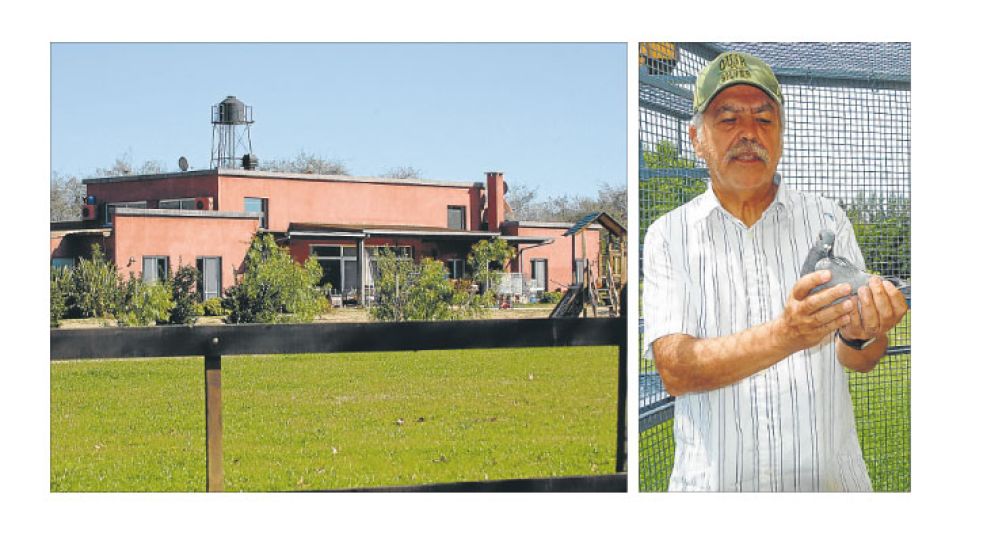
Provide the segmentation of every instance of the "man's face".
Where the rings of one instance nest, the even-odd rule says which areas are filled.
[[[702,140],[700,140],[696,129],[691,129],[690,134],[695,150],[706,162],[714,183],[720,187],[722,193],[741,195],[759,191],[772,185],[774,175],[782,153],[782,137],[779,107],[766,93],[757,87],[746,85],[735,85],[720,92],[710,103],[704,113]]]

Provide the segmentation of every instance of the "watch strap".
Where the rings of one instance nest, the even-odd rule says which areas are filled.
[[[837,335],[844,344],[853,349],[858,350],[863,350],[865,349],[876,340],[876,336],[869,339],[849,339],[843,336],[838,329],[837,331]]]

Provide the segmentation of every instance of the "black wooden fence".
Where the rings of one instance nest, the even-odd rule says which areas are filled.
[[[627,379],[626,371],[627,319],[542,319],[346,324],[307,324],[200,326],[168,326],[141,328],[109,328],[78,330],[52,330],[50,336],[51,360],[204,356],[205,380],[207,492],[223,491],[223,478],[221,369],[223,356],[235,355],[322,353],[587,346],[618,346],[618,389],[615,472],[611,475],[436,484],[378,489],[389,491],[626,491],[626,413]]]

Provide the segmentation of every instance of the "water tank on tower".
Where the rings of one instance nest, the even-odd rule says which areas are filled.
[[[252,169],[256,168],[256,158],[253,154],[250,136],[250,127],[253,122],[252,107],[245,104],[233,96],[227,96],[223,101],[212,107],[213,139],[212,143],[211,168],[237,168]],[[253,163],[243,164],[243,160],[249,160]]]

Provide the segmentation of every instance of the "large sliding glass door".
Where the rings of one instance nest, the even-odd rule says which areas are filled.
[[[323,277],[319,285],[330,284],[332,294],[343,294],[358,293],[360,286],[360,276],[357,252],[357,246],[326,246],[311,246],[311,256],[317,260],[323,270]]]

